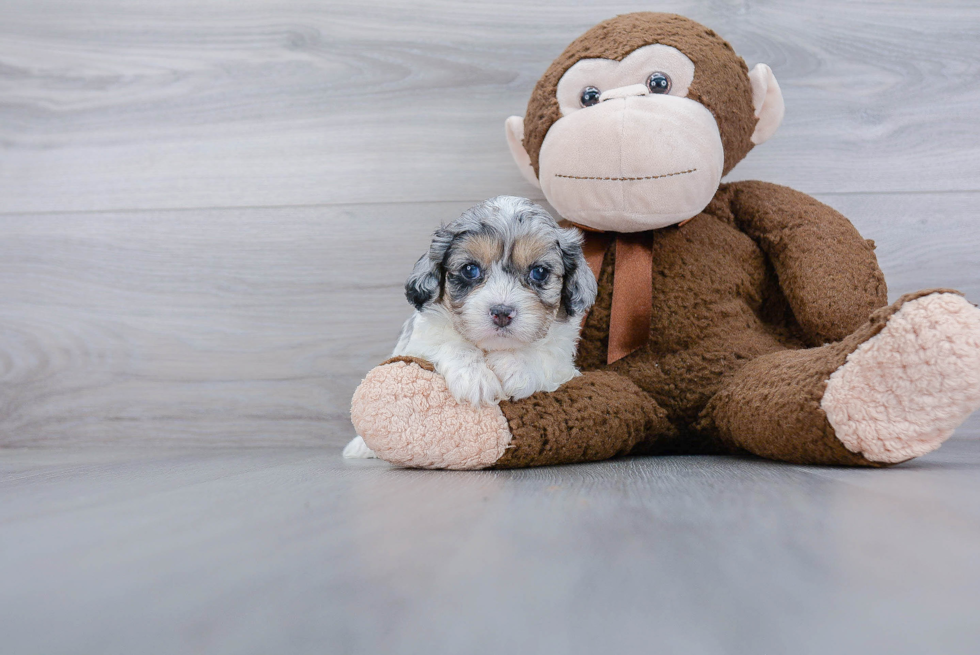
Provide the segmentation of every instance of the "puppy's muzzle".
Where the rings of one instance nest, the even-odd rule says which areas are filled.
[[[491,316],[494,324],[499,327],[504,327],[508,326],[516,315],[516,310],[514,307],[507,305],[493,305],[489,310]]]

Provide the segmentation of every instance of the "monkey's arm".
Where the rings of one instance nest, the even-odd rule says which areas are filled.
[[[807,195],[786,187],[760,181],[743,181],[728,185],[731,196],[731,209],[738,227],[757,242],[773,264],[781,286],[800,325],[813,345],[841,340],[867,321],[872,312],[887,305],[886,284],[870,242],[866,241],[843,215]]]
[[[507,419],[512,438],[505,453],[495,464],[495,468],[514,468],[605,460],[628,453],[642,442],[651,443],[662,437],[676,437],[676,430],[668,421],[666,412],[647,394],[626,377],[609,370],[585,372],[551,393],[540,392],[519,401],[501,403],[500,408]]]
[[[363,442],[382,459],[402,466],[452,469],[511,468],[602,460],[629,453],[636,445],[653,443],[660,437],[677,437],[677,432],[667,419],[666,412],[629,379],[611,371],[589,371],[569,381],[553,393],[540,392],[519,401],[476,407],[453,400],[442,377],[424,359],[394,358],[372,370],[355,392],[350,417]]]

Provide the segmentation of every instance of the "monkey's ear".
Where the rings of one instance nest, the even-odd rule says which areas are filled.
[[[783,119],[785,110],[782,94],[776,79],[769,66],[759,63],[751,70],[748,76],[751,83],[753,102],[756,116],[758,120],[754,131],[751,137],[751,141],[754,145],[758,145],[766,141],[773,135]]]
[[[535,174],[529,157],[523,145],[524,127],[523,118],[518,116],[510,116],[505,123],[505,128],[508,144],[513,158],[524,178],[537,189],[541,188],[540,184]]]

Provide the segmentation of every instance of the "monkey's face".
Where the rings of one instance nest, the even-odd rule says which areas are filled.
[[[759,63],[751,72],[728,44],[710,30],[686,18],[669,14],[642,13],[619,16],[599,24],[571,44],[539,81],[528,105],[527,120],[513,116],[506,122],[509,148],[527,180],[541,188],[546,198],[563,217],[585,227],[607,231],[634,232],[661,228],[698,215],[712,199],[723,177],[753,146],[768,139],[783,117],[782,95],[769,67]]]
[[[712,114],[703,105],[686,97],[694,75],[694,63],[676,48],[658,44],[638,48],[620,62],[607,59],[581,59],[561,77],[556,91],[562,117],[550,127],[539,153],[540,186],[548,200],[566,219],[598,229],[629,232],[660,228],[694,216],[708,204],[720,184],[724,162],[724,151],[718,126]]]

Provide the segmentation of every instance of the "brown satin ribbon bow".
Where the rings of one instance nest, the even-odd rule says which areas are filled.
[[[598,279],[605,254],[615,239],[616,249],[609,333],[607,363],[611,364],[638,349],[648,341],[652,314],[652,231],[633,233],[606,233],[585,230],[583,251],[590,268]]]

